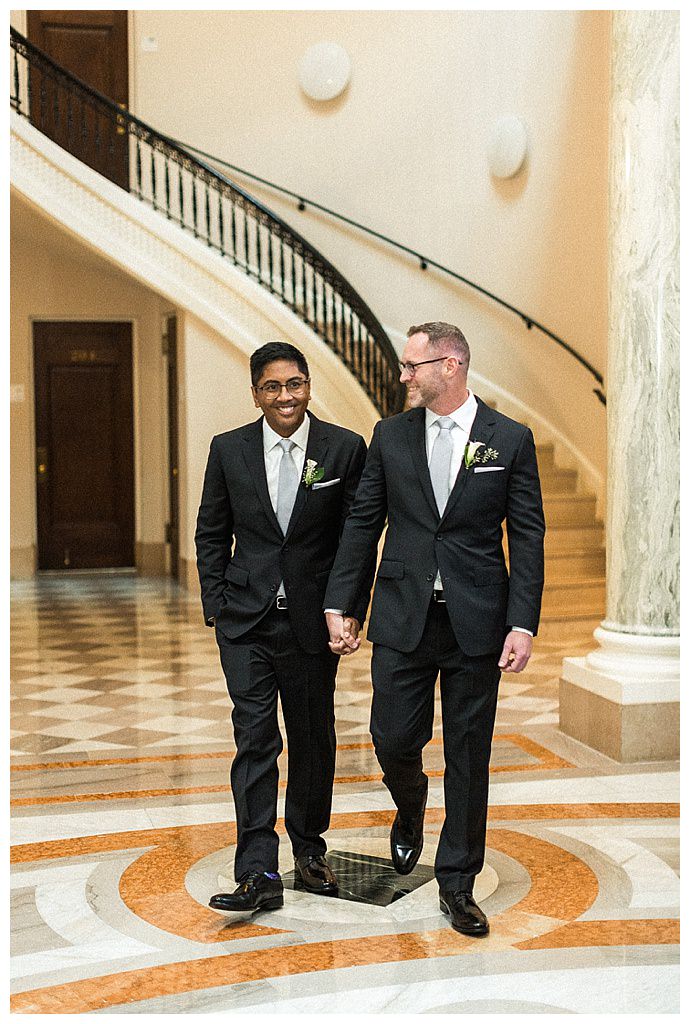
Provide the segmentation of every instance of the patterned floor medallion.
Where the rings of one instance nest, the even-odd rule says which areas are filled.
[[[410,876],[397,876],[390,863],[389,834],[394,814],[368,734],[371,688],[368,647],[340,664],[336,696],[338,750],[328,857],[341,882],[338,898],[313,895],[295,887],[293,858],[281,816],[278,821],[284,907],[233,921],[207,907],[210,895],[234,883],[235,826],[228,774],[234,753],[229,702],[212,632],[204,628],[197,600],[170,582],[119,576],[61,576],[13,584],[11,651],[12,699],[12,1011],[19,1013],[258,1013],[677,1013],[679,917],[678,764],[619,765],[565,737],[558,729],[558,679],[562,657],[585,654],[593,645],[590,629],[563,626],[562,636],[539,639],[526,672],[502,678],[492,759],[486,863],[474,892],[491,922],[490,935],[478,941],[453,932],[440,910],[432,863],[443,822],[443,759],[440,706],[423,762],[430,782],[422,858]],[[279,812],[282,816],[286,761],[282,755]]]

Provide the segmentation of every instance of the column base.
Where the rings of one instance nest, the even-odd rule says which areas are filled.
[[[679,725],[680,655],[679,638],[625,634],[600,627],[593,632],[601,647],[583,658],[564,658],[559,690],[559,727],[563,732],[619,762],[633,762],[678,759],[680,751]]]

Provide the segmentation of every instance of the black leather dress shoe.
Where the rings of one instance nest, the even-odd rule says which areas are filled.
[[[399,812],[394,820],[390,835],[391,856],[394,868],[399,874],[406,875],[412,872],[418,861],[422,851],[424,837],[423,830],[426,799],[420,813],[410,822],[402,821]]]
[[[460,933],[471,936],[482,936],[488,934],[489,930],[488,920],[476,903],[471,893],[459,891],[441,891],[440,896],[440,908],[442,912],[450,917],[451,927]]]
[[[282,882],[279,875],[275,873],[252,872],[247,874],[241,879],[237,889],[232,893],[219,893],[211,897],[208,905],[213,909],[228,913],[251,913],[258,910],[269,910],[281,908],[284,902]]]
[[[295,883],[297,888],[303,888],[312,893],[324,895],[338,895],[338,883],[335,875],[323,856],[311,854],[295,858]]]

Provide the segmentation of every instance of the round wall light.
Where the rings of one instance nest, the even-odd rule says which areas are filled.
[[[298,76],[300,86],[306,95],[316,101],[325,101],[333,99],[341,94],[349,82],[351,69],[350,59],[346,50],[337,43],[322,42],[313,45],[306,50],[300,62]]]
[[[506,179],[515,176],[523,166],[528,150],[528,140],[526,128],[523,122],[517,116],[507,116],[498,120],[493,127],[488,144],[488,161],[491,172],[496,178]]]

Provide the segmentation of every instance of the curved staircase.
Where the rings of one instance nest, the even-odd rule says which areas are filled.
[[[245,324],[271,323],[297,343],[328,348],[331,361],[320,368],[325,387],[343,389],[344,366],[351,375],[350,382],[383,417],[397,412],[403,402],[395,349],[372,311],[330,262],[272,212],[224,176],[74,77],[12,29],[11,44],[13,53],[12,132],[14,151],[12,182],[31,201],[44,208],[65,227],[164,294],[175,293],[181,304],[223,334],[232,329],[235,344],[246,334],[245,350],[252,351],[260,329],[252,331]],[[582,491],[576,470],[558,467],[553,443],[536,444],[546,516],[546,577],[540,637],[547,639],[557,630],[562,641],[565,628],[585,637],[600,622],[605,608],[605,556],[603,523],[596,519],[596,496]],[[74,141],[76,126],[70,121],[72,105],[79,102],[81,110],[81,138],[87,126],[83,111],[87,104],[97,144],[103,148],[124,135],[129,144],[130,182],[124,189],[81,161],[78,149],[60,142],[59,118],[67,111],[66,139]],[[230,323],[225,288],[233,291],[236,309],[249,302],[244,322]],[[92,231],[99,220],[108,226],[109,243]],[[59,168],[53,158],[56,144],[65,157]]]
[[[578,633],[590,634],[603,617],[605,610],[605,552],[603,523],[596,518],[596,496],[578,491],[578,475],[575,470],[563,469],[556,464],[553,444],[536,444],[547,528],[545,542],[545,584],[539,637],[548,639],[557,630],[561,640],[565,623]]]

